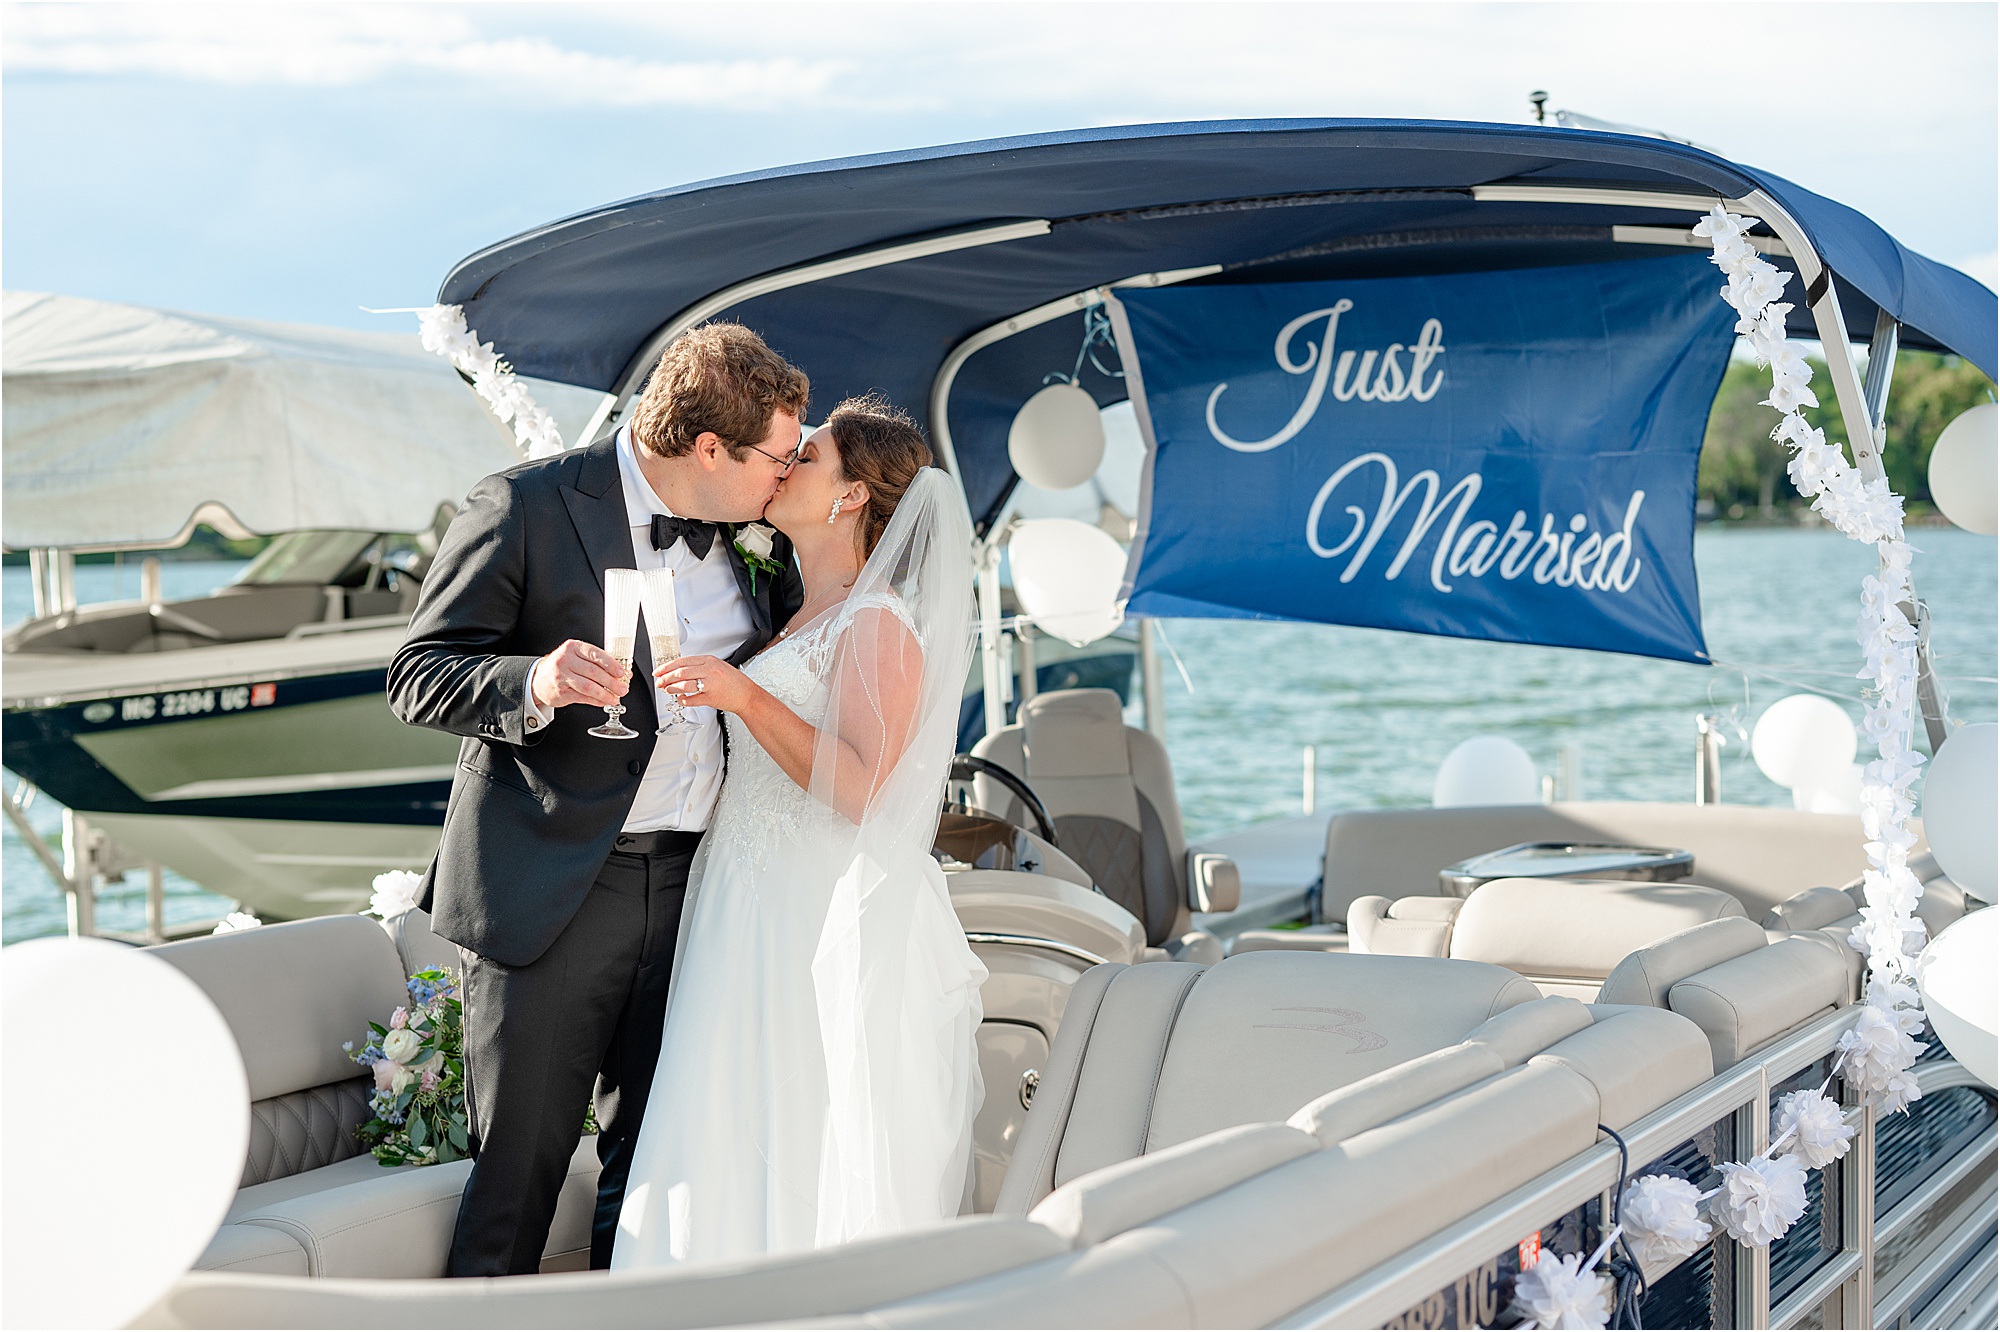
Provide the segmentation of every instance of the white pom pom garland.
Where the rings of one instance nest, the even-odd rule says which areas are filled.
[[[1515,1278],[1514,1307],[1525,1317],[1522,1328],[1598,1330],[1606,1327],[1614,1310],[1615,1284],[1596,1270],[1623,1229],[1614,1226],[1596,1252],[1587,1259],[1575,1254],[1560,1257],[1550,1252]]]
[[[1703,1193],[1686,1180],[1664,1175],[1649,1175],[1631,1181],[1621,1194],[1618,1215],[1635,1258],[1644,1266],[1675,1263],[1695,1252],[1712,1237],[1712,1228],[1701,1216],[1700,1203],[1716,1192]]]
[[[1715,1216],[1726,1232],[1741,1243],[1752,1246],[1767,1245],[1782,1237],[1807,1209],[1806,1171],[1797,1157],[1787,1154],[1775,1158],[1760,1156],[1743,1163],[1724,1163],[1720,1168],[1724,1181],[1713,1205]]]
[[[1776,1125],[1780,1142],[1790,1141],[1792,1151],[1807,1169],[1819,1169],[1845,1155],[1857,1130],[1847,1124],[1840,1107],[1820,1089],[1795,1091],[1779,1099]]]

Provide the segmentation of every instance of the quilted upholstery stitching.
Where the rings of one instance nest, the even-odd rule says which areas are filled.
[[[252,1133],[241,1186],[245,1187],[301,1173],[356,1156],[362,1150],[353,1130],[368,1119],[366,1079],[357,1078],[261,1100],[252,1105]]]

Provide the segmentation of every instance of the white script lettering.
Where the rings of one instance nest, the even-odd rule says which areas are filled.
[[[1555,515],[1543,513],[1538,527],[1530,526],[1527,512],[1516,510],[1504,534],[1492,520],[1464,521],[1484,485],[1480,473],[1468,473],[1440,495],[1441,481],[1435,469],[1422,469],[1399,487],[1399,469],[1387,454],[1372,451],[1347,461],[1321,486],[1308,512],[1305,535],[1308,545],[1320,558],[1336,558],[1353,550],[1338,580],[1349,583],[1359,574],[1408,499],[1422,490],[1399,550],[1383,571],[1384,580],[1397,579],[1432,529],[1443,519],[1430,567],[1430,584],[1441,593],[1454,591],[1446,576],[1483,578],[1497,563],[1502,580],[1513,581],[1528,571],[1536,583],[1598,591],[1628,592],[1642,568],[1633,551],[1632,533],[1646,492],[1632,491],[1621,528],[1605,536],[1590,530],[1586,515],[1573,514],[1559,534]],[[1371,464],[1381,467],[1384,487],[1372,518],[1359,504],[1341,506],[1352,522],[1348,532],[1331,547],[1321,540],[1320,530],[1326,505],[1343,483]]]
[[[1303,400],[1284,427],[1263,440],[1238,440],[1224,431],[1217,418],[1217,404],[1229,383],[1217,384],[1206,401],[1206,423],[1214,440],[1237,452],[1256,453],[1276,448],[1294,438],[1315,416],[1330,386],[1336,401],[1399,402],[1429,402],[1443,385],[1444,371],[1432,364],[1443,351],[1441,320],[1430,318],[1422,325],[1415,344],[1391,343],[1386,350],[1363,350],[1359,355],[1352,349],[1334,353],[1340,315],[1354,309],[1352,301],[1343,297],[1331,306],[1306,313],[1285,324],[1278,333],[1273,348],[1278,366],[1290,375],[1312,374]],[[1326,326],[1319,340],[1306,339],[1303,359],[1294,359],[1293,342],[1302,329],[1323,319]],[[1399,358],[1407,353],[1409,359],[1407,371]]]

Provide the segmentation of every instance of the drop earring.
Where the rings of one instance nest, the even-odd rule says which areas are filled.
[[[843,497],[837,497],[833,503],[827,522],[830,526],[836,521],[843,505],[845,501]]]

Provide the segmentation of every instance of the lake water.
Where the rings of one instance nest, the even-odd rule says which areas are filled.
[[[1705,631],[1716,668],[1569,650],[1482,643],[1332,626],[1170,620],[1165,635],[1186,669],[1191,694],[1171,658],[1165,661],[1169,746],[1189,835],[1198,838],[1301,810],[1303,745],[1316,746],[1321,809],[1426,805],[1437,766],[1455,744],[1480,733],[1511,737],[1552,773],[1564,743],[1579,748],[1585,798],[1685,801],[1692,798],[1696,712],[1714,707],[1746,730],[1771,702],[1804,686],[1831,692],[1857,720],[1862,712],[1854,629],[1861,580],[1875,565],[1874,551],[1828,530],[1707,529],[1696,537]],[[1933,608],[1935,657],[1949,684],[1954,719],[1996,720],[1996,542],[1952,529],[1915,529],[1917,587]],[[63,932],[65,904],[10,824],[4,828],[4,940]],[[1787,805],[1791,795],[1758,773],[1745,740],[1726,727],[1722,794],[1729,803]],[[239,563],[181,563],[163,567],[168,597],[198,596],[234,578]],[[86,566],[77,569],[79,595],[85,602],[137,595],[136,567]],[[229,910],[230,903],[168,873],[168,920],[202,920]],[[98,916],[105,929],[139,929],[143,920],[143,883],[136,879],[102,894]],[[24,567],[4,570],[4,620],[11,625],[28,614],[31,592]],[[43,836],[59,836],[61,809],[42,796],[29,814]]]

